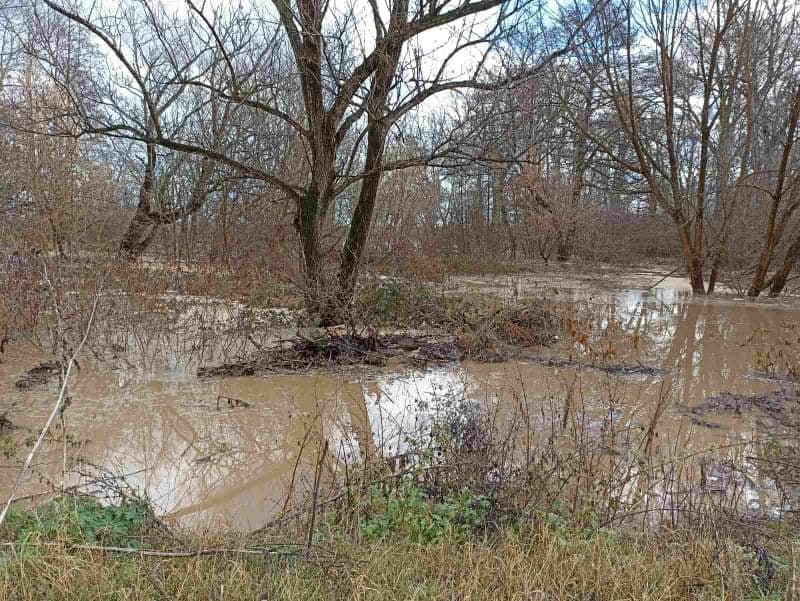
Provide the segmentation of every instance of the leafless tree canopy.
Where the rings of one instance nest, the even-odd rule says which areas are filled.
[[[422,0],[205,2],[22,0],[4,3],[2,39],[2,211],[11,227],[4,234],[13,248],[45,248],[64,254],[111,245],[128,261],[159,252],[177,260],[252,260],[301,281],[308,308],[330,321],[338,319],[352,299],[360,271],[368,264],[434,263],[454,255],[513,262],[567,260],[573,257],[608,260],[681,260],[696,293],[712,292],[720,279],[753,295],[784,292],[800,255],[800,176],[797,143],[800,109],[798,7],[786,0],[612,0],[555,7],[528,0]]]

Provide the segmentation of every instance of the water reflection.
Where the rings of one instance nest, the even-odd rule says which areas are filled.
[[[424,436],[427,428],[437,415],[460,406],[475,390],[474,377],[466,370],[455,368],[437,368],[427,371],[413,371],[403,374],[391,374],[379,377],[364,385],[364,399],[367,409],[373,439],[382,456],[392,456],[407,453],[409,449],[408,435]]]
[[[800,311],[779,305],[762,305],[730,300],[697,300],[681,285],[667,281],[650,290],[626,289],[611,293],[580,286],[562,288],[558,298],[592,321],[592,344],[602,342],[613,347],[612,361],[663,367],[662,375],[618,376],[600,370],[550,366],[535,361],[494,364],[472,364],[427,370],[363,374],[289,375],[199,381],[182,367],[181,353],[173,353],[170,369],[135,370],[87,361],[72,390],[73,402],[67,413],[67,429],[75,445],[68,451],[75,466],[83,459],[128,477],[166,513],[187,524],[223,523],[245,529],[256,528],[308,491],[322,441],[327,441],[330,454],[324,468],[331,474],[368,456],[402,454],[408,450],[407,432],[424,430],[434,416],[466,399],[511,413],[521,401],[529,405],[543,430],[568,397],[589,432],[600,433],[610,415],[616,429],[647,422],[661,399],[668,399],[668,411],[662,416],[659,444],[710,446],[750,440],[757,415],[708,416],[706,425],[692,422],[684,409],[720,392],[747,394],[775,390],[777,382],[752,377],[756,364],[756,352],[768,350],[787,323],[800,321]],[[0,367],[0,411],[22,428],[13,434],[19,442],[43,422],[53,397],[49,390],[17,391],[13,381],[43,357],[35,351],[17,344]],[[43,456],[39,474],[60,483],[63,446],[56,435]],[[564,358],[582,351],[569,339],[547,352]],[[16,471],[12,468],[0,469],[0,492],[8,491]],[[757,482],[746,490],[753,505],[766,503]],[[22,494],[46,490],[46,486],[34,475]],[[799,360],[797,345],[783,348],[788,357]],[[248,406],[230,407],[225,399],[243,400]],[[517,282],[516,294],[525,293],[526,284]],[[73,472],[67,483],[80,481]]]

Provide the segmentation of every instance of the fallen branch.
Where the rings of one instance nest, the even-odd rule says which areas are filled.
[[[304,555],[306,549],[288,550],[279,550],[271,548],[211,548],[191,550],[164,551],[129,547],[110,546],[87,544],[70,544],[63,547],[68,551],[95,551],[107,553],[128,554],[135,554],[142,557],[187,558],[223,554],[287,556]],[[0,546],[13,547],[33,546],[38,547],[45,546],[55,547],[63,546],[59,543],[28,542],[24,543],[2,542]]]
[[[686,267],[682,265],[676,268],[662,277],[652,285],[647,287],[646,290],[651,290],[657,286],[668,278],[672,276],[679,271]]]

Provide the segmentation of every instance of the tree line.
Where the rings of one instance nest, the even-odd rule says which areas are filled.
[[[443,255],[471,252],[512,261],[536,258],[565,260],[581,254],[582,240],[601,224],[613,258],[629,255],[623,231],[654,232],[643,238],[660,241],[666,224],[672,232],[666,246],[682,260],[695,293],[712,293],[721,279],[746,279],[748,295],[783,293],[800,257],[800,177],[797,143],[800,106],[798,8],[788,0],[612,0],[554,6],[527,0],[370,0],[342,5],[320,0],[165,3],[149,0],[96,3],[80,0],[29,0],[3,3],[0,187],[8,241],[27,226],[41,247],[62,255],[81,251],[90,239],[113,240],[122,259],[135,260],[171,239],[174,253],[192,254],[203,244],[228,258],[242,248],[255,255],[289,254],[299,268],[308,309],[334,321],[351,301],[363,264],[384,254]]]

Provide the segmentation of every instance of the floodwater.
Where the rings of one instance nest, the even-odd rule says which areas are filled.
[[[781,435],[787,427],[756,410],[698,414],[690,410],[714,395],[767,393],[794,385],[782,380],[783,365],[800,365],[800,307],[791,301],[754,303],[729,296],[710,299],[693,298],[684,280],[669,277],[650,289],[660,276],[642,271],[622,278],[522,275],[493,278],[466,277],[450,279],[448,286],[515,297],[543,295],[579,319],[572,331],[550,349],[539,349],[525,360],[488,364],[466,363],[427,369],[353,368],[333,373],[197,379],[197,360],[132,369],[126,364],[86,357],[70,389],[71,402],[64,414],[64,428],[53,431],[20,495],[32,495],[64,486],[77,486],[101,471],[120,477],[147,497],[170,519],[194,527],[224,525],[244,530],[258,528],[300,499],[309,490],[317,464],[337,475],[369,457],[401,455],[408,449],[407,433],[418,431],[434,413],[468,402],[508,416],[523,404],[538,420],[536,428],[547,429],[549,420],[562,419],[566,403],[591,431],[610,415],[614,424],[647,425],[657,407],[664,407],[658,426],[658,444],[700,450],[727,447],[765,433]],[[15,381],[47,357],[33,347],[17,341],[8,347],[0,365],[0,411],[17,427],[8,435],[22,445],[43,425],[55,398],[54,386],[18,390]],[[0,462],[0,497],[8,494],[26,448]],[[318,462],[322,441],[327,442],[329,460]],[[752,496],[754,505],[765,502],[756,482]],[[601,367],[620,364],[633,370],[613,372]]]

